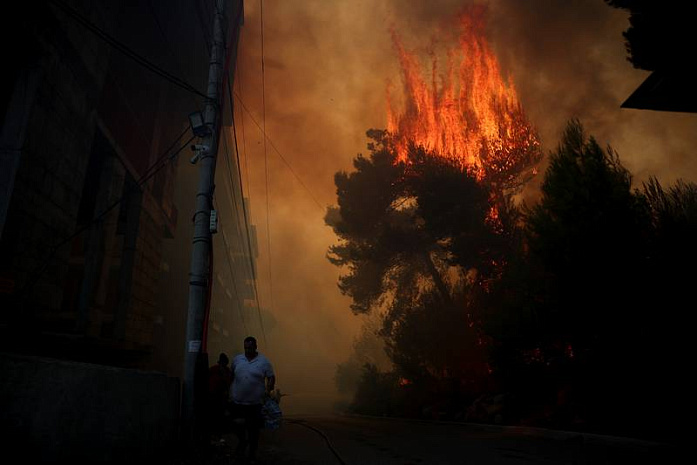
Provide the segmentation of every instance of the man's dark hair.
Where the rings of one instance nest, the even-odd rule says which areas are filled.
[[[249,336],[244,339],[244,343],[251,342],[254,344],[254,347],[257,347],[257,341],[255,337]]]
[[[220,353],[218,361],[219,364],[224,365],[229,363],[229,359],[227,355],[224,353]]]

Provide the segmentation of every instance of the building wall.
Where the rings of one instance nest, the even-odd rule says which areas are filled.
[[[8,109],[2,120],[2,131],[21,120],[22,136],[13,140],[15,150],[1,153],[0,167],[12,166],[12,176],[0,176],[1,205],[7,212],[0,225],[0,352],[18,354],[3,356],[0,367],[7,376],[0,384],[2,428],[22,450],[36,451],[37,458],[75,458],[83,454],[97,462],[106,456],[138,458],[148,440],[156,449],[168,441],[176,413],[168,402],[178,395],[179,379],[183,373],[192,223],[198,168],[173,160],[147,182],[138,184],[155,162],[177,150],[191,134],[175,140],[188,125],[187,114],[202,107],[202,99],[182,91],[134,63],[49,3],[33,8],[28,3],[8,37],[33,46],[22,52],[21,70],[9,76],[16,81],[12,91],[1,94],[0,109]],[[68,4],[97,26],[200,90],[206,88],[209,60],[199,21],[190,21],[201,2],[131,2],[100,0],[65,0]],[[238,331],[225,304],[222,334]],[[32,93],[31,105],[12,105],[12,98],[28,92]],[[235,277],[242,287],[251,277],[240,275]],[[123,368],[150,370],[148,375]],[[190,157],[186,146],[180,157]]]
[[[52,246],[73,232],[95,125],[94,109],[97,104],[110,50],[87,32],[75,27],[58,27],[59,12],[50,8],[39,8],[29,29],[18,31],[17,41],[33,42],[35,46],[27,60],[26,66],[40,75],[25,129],[25,139],[18,155],[18,166],[0,246],[3,274],[14,282],[14,293],[2,295],[3,312],[0,321],[7,322],[9,318],[24,317],[35,323],[33,316],[49,314],[57,320],[63,293],[63,279],[69,250],[65,247],[53,251]],[[91,2],[84,13],[98,23],[108,21],[115,11],[106,2]],[[14,85],[20,91],[24,88],[21,77]],[[25,297],[19,310],[16,299]],[[15,115],[8,113],[6,120],[14,119]]]
[[[38,77],[30,109],[9,106],[2,128],[25,112],[24,139],[9,161],[17,167],[11,183],[5,183],[7,214],[2,223],[0,247],[0,331],[10,336],[0,343],[0,348],[35,354],[52,353],[56,356],[119,366],[145,367],[153,344],[153,334],[158,313],[156,296],[162,265],[163,239],[173,237],[178,211],[173,201],[177,163],[166,162],[153,178],[137,185],[185,126],[187,114],[195,104],[190,96],[172,90],[163,80],[126,57],[50,3],[29,15],[13,30],[17,40],[34,44],[25,54],[22,66]],[[187,60],[172,54],[172,45],[162,38],[159,21],[166,21],[161,7],[159,13],[140,3],[94,0],[65,2],[98,27],[149,57],[168,56],[171,60],[159,63],[174,70],[172,60]],[[26,92],[24,70],[16,73],[13,94]],[[199,76],[206,77],[208,60],[203,53]],[[125,200],[100,217],[100,215],[121,198]],[[132,31],[142,31],[130,39]]]
[[[218,196],[217,207],[220,220],[219,231],[214,237],[214,279],[208,331],[208,351],[212,358],[224,351],[229,356],[243,351],[243,339],[251,334],[263,341],[258,312],[255,289],[256,263],[258,256],[256,245],[256,229],[251,222],[250,200],[244,196],[239,175],[238,159],[232,134],[232,128],[225,127],[221,137],[228,137],[227,141],[221,143],[216,180]]]
[[[4,374],[0,381],[0,431],[7,456],[12,457],[15,453],[25,461],[42,463],[55,462],[101,463],[144,462],[164,463],[178,450],[176,443],[178,431],[179,389],[178,380],[159,373],[116,368],[44,358],[15,355],[0,353],[0,371]]]

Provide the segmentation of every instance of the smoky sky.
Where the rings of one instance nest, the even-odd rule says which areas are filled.
[[[241,34],[235,86],[237,127],[244,186],[252,205],[252,222],[257,226],[259,250],[258,274],[260,299],[276,320],[276,326],[268,335],[268,347],[260,347],[275,363],[280,388],[291,395],[284,401],[288,412],[328,408],[335,395],[333,377],[336,364],[346,359],[363,322],[349,311],[349,299],[341,295],[336,284],[341,271],[326,261],[327,248],[338,240],[322,220],[327,206],[337,203],[333,176],[339,170],[351,170],[353,157],[366,151],[366,129],[386,127],[386,91],[388,84],[399,92],[402,77],[389,30],[394,26],[407,48],[428,65],[428,48],[455,28],[454,18],[470,2],[450,0],[304,0],[263,2],[263,76],[262,67],[261,3],[257,0],[247,0]],[[601,0],[490,0],[487,34],[505,77],[511,77],[530,122],[538,129],[545,154],[554,149],[569,118],[578,118],[601,145],[611,144],[634,177],[636,186],[653,174],[666,186],[679,178],[697,181],[697,158],[691,152],[697,141],[697,115],[624,109],[620,105],[649,74],[633,68],[626,58],[622,31],[628,27],[628,12],[610,7]],[[272,142],[265,143],[252,117],[265,129]]]

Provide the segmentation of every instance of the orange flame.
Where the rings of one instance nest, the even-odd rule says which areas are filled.
[[[430,152],[453,159],[479,179],[506,188],[514,186],[523,173],[541,158],[538,136],[526,119],[512,82],[505,83],[501,77],[498,61],[487,43],[484,32],[486,15],[486,7],[474,6],[466,10],[459,18],[460,33],[458,46],[447,51],[447,71],[439,84],[437,79],[438,61],[434,54],[432,58],[432,81],[429,86],[422,76],[418,59],[406,50],[396,32],[392,31],[393,41],[399,57],[404,79],[405,107],[401,114],[393,108],[389,88],[387,98],[388,131],[392,137],[399,161],[406,161],[409,143],[422,146]]]

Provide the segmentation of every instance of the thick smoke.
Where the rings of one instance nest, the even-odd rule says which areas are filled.
[[[267,141],[265,156],[262,134],[240,102],[236,101],[237,126],[245,180],[252,203],[253,219],[259,231],[259,287],[263,307],[270,307],[278,326],[268,333],[269,347],[259,347],[276,362],[279,388],[291,395],[284,401],[289,412],[325,411],[335,396],[333,380],[335,365],[350,356],[352,342],[360,330],[361,321],[350,313],[348,299],[340,295],[336,282],[340,272],[325,259],[327,247],[337,240],[324,222],[325,207],[336,202],[333,174],[340,170],[350,170],[353,157],[365,151],[365,130],[386,127],[386,88],[401,89],[401,75],[390,34],[390,26],[397,30],[406,47],[423,55],[425,64],[437,38],[446,37],[454,26],[452,21],[467,2],[451,0],[331,1],[323,0],[263,1],[264,76],[262,71],[260,2],[252,0],[245,2],[245,23],[242,29],[235,90],[260,126],[264,126],[274,145]],[[666,185],[679,178],[697,180],[697,160],[690,152],[697,142],[696,115],[621,109],[620,105],[649,73],[633,69],[627,60],[621,33],[628,25],[626,12],[610,7],[601,0],[538,0],[532,1],[494,0],[490,2],[489,38],[505,74],[510,74],[531,123],[538,128],[545,153],[554,149],[567,120],[577,116],[601,144],[610,143],[639,182],[654,174]]]

